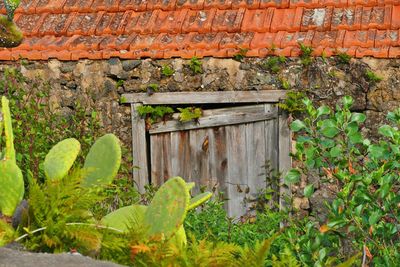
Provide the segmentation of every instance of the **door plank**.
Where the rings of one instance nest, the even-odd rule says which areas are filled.
[[[224,103],[276,103],[285,98],[286,94],[286,90],[258,90],[256,91],[229,91],[207,92],[179,92],[157,93],[150,95],[146,93],[123,94],[122,97],[124,103],[142,103],[147,105],[170,104],[201,104]]]
[[[145,189],[145,185],[149,184],[149,178],[147,160],[147,152],[146,135],[145,122],[140,116],[137,111],[137,108],[142,104],[136,103],[131,105],[132,132],[132,145],[133,167],[134,165],[133,174],[133,178],[137,186],[140,193],[144,193]]]
[[[201,116],[197,122],[192,121],[190,122],[179,122],[179,114],[174,114],[173,119],[165,122],[154,123],[149,131],[151,135],[158,133],[193,129],[197,129],[220,126],[254,122],[258,121],[262,121],[272,119],[277,117],[277,113],[274,109],[274,111],[265,110],[263,105],[258,105],[255,107],[245,107],[228,109],[224,109],[224,111],[218,110],[212,110],[204,111],[202,117]]]
[[[226,126],[227,140],[228,147],[227,148],[227,176],[228,198],[229,198],[228,205],[228,214],[230,217],[237,218],[246,213],[246,210],[243,201],[245,195],[244,191],[247,184],[247,167],[246,160],[247,156],[246,149],[246,132],[244,123],[239,125],[231,126]]]

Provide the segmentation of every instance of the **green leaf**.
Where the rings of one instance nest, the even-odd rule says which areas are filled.
[[[385,149],[382,147],[378,145],[370,145],[368,149],[368,151],[371,157],[379,159],[380,158],[382,158],[385,152]]]
[[[333,138],[334,137],[339,133],[339,129],[335,127],[326,127],[321,130],[321,133],[325,136],[329,138]]]
[[[351,120],[351,122],[363,123],[366,119],[366,115],[362,113],[352,113]]]
[[[348,108],[352,106],[353,102],[353,100],[351,96],[346,96],[344,97],[343,97],[342,101],[345,108]]]
[[[372,225],[376,224],[380,219],[381,217],[381,215],[379,211],[376,211],[372,212],[368,220],[369,224]]]
[[[317,113],[316,117],[318,118],[323,115],[329,115],[331,111],[329,107],[327,106],[322,106],[317,109]]]
[[[342,154],[342,150],[340,146],[337,146],[333,147],[330,151],[330,156],[333,158],[335,158],[341,155]]]
[[[291,130],[295,132],[299,131],[307,127],[306,126],[301,120],[296,120],[292,122],[290,126]]]
[[[387,137],[393,138],[394,136],[394,130],[391,126],[387,125],[382,125],[384,126],[381,126],[378,130],[379,133],[384,136]]]
[[[307,185],[304,189],[304,196],[308,198],[311,197],[314,192],[314,185],[312,184]]]
[[[291,169],[286,175],[284,179],[287,185],[299,182],[301,173],[300,172],[300,171],[296,169]]]
[[[349,136],[350,141],[354,144],[359,144],[363,142],[363,138],[361,134],[361,133],[358,132]]]

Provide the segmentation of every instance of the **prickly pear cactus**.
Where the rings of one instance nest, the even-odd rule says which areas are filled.
[[[190,195],[189,194],[186,183],[181,177],[175,177],[170,179],[159,188],[154,197],[145,214],[144,219],[145,224],[150,226],[148,233],[149,238],[160,240],[167,240],[173,236],[179,229],[182,225],[186,215],[187,208],[189,204]]]
[[[189,204],[188,209],[189,210],[193,209],[204,203],[204,202],[208,200],[212,197],[212,193],[208,192],[204,192],[196,196],[191,199]]]
[[[101,219],[101,224],[107,226],[117,229],[124,232],[128,232],[130,228],[143,227],[144,214],[148,207],[141,205],[132,205],[130,206],[126,206],[106,215],[106,216]]]
[[[0,212],[7,216],[12,216],[15,209],[22,199],[24,194],[24,183],[22,173],[18,166],[16,164],[15,152],[14,145],[13,141],[14,141],[12,129],[11,116],[9,108],[9,101],[4,97],[2,97],[2,117],[5,133],[6,143],[5,150],[1,154],[3,155],[0,161]]]
[[[44,169],[46,177],[52,181],[56,181],[61,179],[67,175],[69,171],[76,159],[80,151],[80,145],[79,141],[73,138],[69,138],[62,141],[56,144],[48,153],[45,158],[44,165]]]
[[[90,150],[87,156],[84,164],[84,168],[85,172],[83,182],[83,186],[104,185],[111,183],[118,171],[121,163],[121,152],[120,141],[115,135],[111,134],[106,134],[97,140]]]

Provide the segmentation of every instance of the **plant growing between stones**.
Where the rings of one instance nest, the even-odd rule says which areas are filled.
[[[313,51],[312,47],[304,45],[304,44],[299,42],[299,45],[301,52],[300,54],[301,62],[304,66],[309,66],[312,62],[313,61],[312,54]]]
[[[337,240],[331,248],[327,248],[327,253],[339,253],[333,248],[343,246],[346,251],[361,251],[365,254],[364,260],[376,266],[394,266],[400,261],[399,232],[400,200],[399,196],[400,180],[399,174],[400,140],[400,132],[397,128],[400,124],[400,108],[389,113],[388,118],[395,126],[385,125],[380,127],[378,132],[384,138],[375,142],[363,137],[360,127],[367,117],[361,113],[353,113],[349,110],[353,102],[352,97],[344,97],[341,106],[337,105],[335,113],[325,105],[316,109],[308,98],[303,101],[308,116],[303,120],[297,120],[291,123],[291,130],[297,133],[296,151],[292,156],[301,163],[297,168],[290,170],[285,178],[286,184],[299,184],[302,175],[306,176],[312,173],[317,173],[323,186],[333,187],[337,193],[332,203],[327,203],[328,215],[328,220],[321,223],[320,231],[325,236],[336,237]],[[304,189],[304,195],[309,198],[313,195],[315,184],[309,184]]]
[[[199,74],[203,73],[202,62],[196,57],[192,57],[189,64],[189,67],[193,74]]]
[[[173,75],[175,72],[175,70],[168,65],[163,65],[162,68],[162,75],[166,76],[164,77],[169,77]]]
[[[282,102],[278,103],[279,108],[280,108],[287,111],[288,113],[293,114],[299,113],[304,111],[305,109],[304,102],[303,104],[302,99],[304,99],[305,95],[302,91],[292,90],[287,92],[286,97]]]
[[[349,55],[345,53],[340,53],[336,55],[338,56],[337,57],[340,63],[347,64],[349,64],[352,57]]]
[[[273,73],[277,73],[281,70],[282,64],[284,64],[286,61],[286,57],[282,56],[271,56],[266,59],[261,63],[261,67],[272,72]]]
[[[246,55],[248,51],[248,49],[246,48],[239,48],[239,52],[234,55],[233,54],[233,59],[237,61],[242,62],[242,61]]]
[[[377,83],[381,81],[382,81],[383,78],[378,75],[372,71],[371,70],[367,70],[365,74],[366,77],[369,82],[373,84]]]

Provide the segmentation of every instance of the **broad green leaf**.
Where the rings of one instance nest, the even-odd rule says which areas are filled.
[[[299,131],[305,128],[306,128],[306,126],[303,121],[298,120],[296,120],[292,122],[290,126],[291,130],[295,132]]]
[[[311,197],[314,192],[314,185],[312,184],[307,185],[304,189],[304,196],[308,198]]]
[[[330,113],[330,108],[327,106],[322,106],[317,109],[317,113],[316,117],[318,118],[323,115],[329,115]]]
[[[335,127],[325,127],[327,128],[323,128],[321,131],[323,135],[329,138],[333,138],[334,137],[339,133],[339,129]]]
[[[341,155],[342,154],[342,150],[340,146],[337,146],[333,147],[330,151],[330,156],[333,158],[335,158]]]
[[[342,101],[345,108],[348,108],[352,106],[353,102],[353,98],[350,96],[346,96],[344,97],[343,97]]]
[[[352,113],[351,120],[351,122],[363,123],[366,119],[366,115],[362,113]]]
[[[368,220],[369,224],[372,225],[376,224],[380,219],[381,217],[381,215],[379,211],[376,211],[372,212]]]
[[[368,149],[368,151],[371,157],[379,159],[382,158],[385,152],[385,149],[382,147],[378,145],[370,145]]]
[[[394,136],[394,130],[391,126],[387,125],[382,125],[384,126],[381,126],[378,130],[379,133],[384,136],[387,137],[393,138]]]
[[[299,182],[301,174],[299,170],[295,169],[291,169],[286,175],[284,179],[286,184],[291,184]]]
[[[356,132],[358,133],[355,133],[349,136],[350,141],[354,144],[359,144],[363,142],[363,138],[361,134],[362,133]]]

